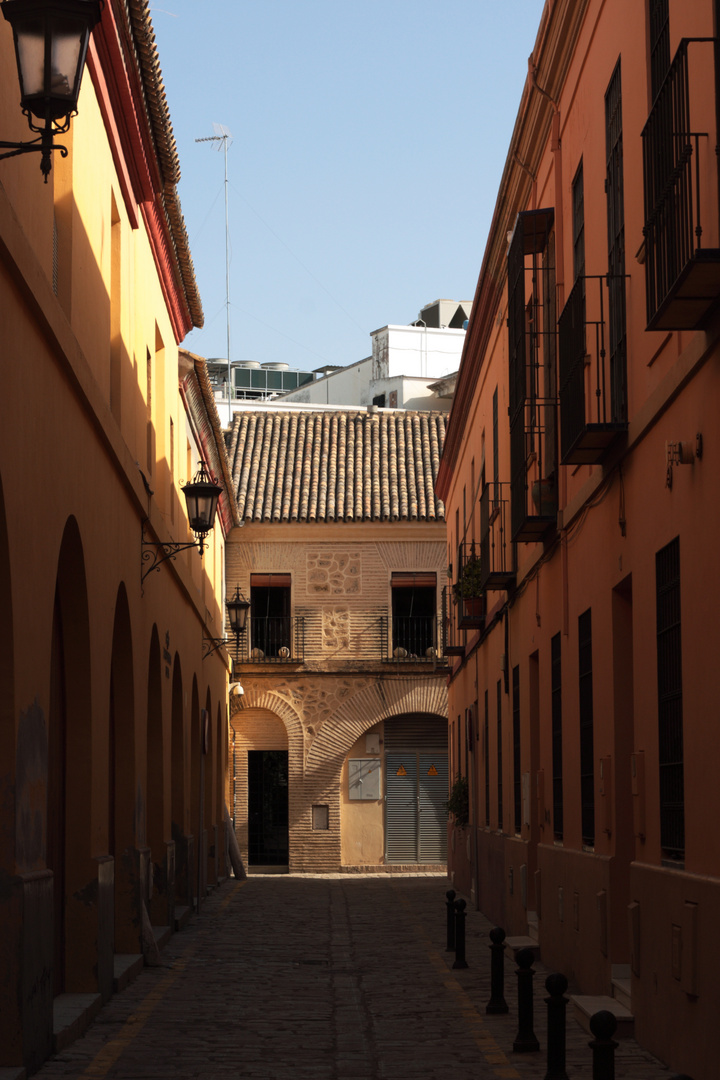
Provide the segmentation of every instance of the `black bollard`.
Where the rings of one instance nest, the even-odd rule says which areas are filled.
[[[566,1069],[566,1008],[569,1001],[564,995],[568,987],[568,981],[563,974],[552,974],[546,979],[545,986],[550,996],[545,999],[547,1006],[547,1069],[543,1080],[568,1080]]]
[[[451,889],[446,892],[447,926],[447,936],[446,951],[455,951],[455,914],[454,903],[456,895],[456,891]]]
[[[491,944],[489,947],[491,951],[491,997],[486,1007],[486,1014],[508,1014],[508,1006],[504,998],[504,953],[505,947],[504,940],[506,935],[504,929],[497,927],[490,931]]]
[[[590,1029],[595,1038],[588,1044],[593,1052],[593,1063],[592,1080],[615,1080],[614,1054],[618,1044],[612,1037],[617,1027],[617,1021],[613,1013],[607,1010],[601,1010],[593,1015],[590,1020]]]
[[[518,1031],[513,1044],[514,1052],[531,1052],[539,1050],[539,1044],[533,1029],[533,984],[534,972],[532,968],[534,961],[534,951],[530,948],[522,948],[516,955],[518,987]]]
[[[463,898],[455,901],[455,951],[456,957],[452,967],[455,969],[469,968],[465,958],[465,936],[466,902]]]

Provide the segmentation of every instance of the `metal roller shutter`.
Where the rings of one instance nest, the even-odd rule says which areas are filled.
[[[417,760],[415,754],[392,753],[387,755],[386,762],[386,857],[388,862],[417,862],[418,837],[417,788]]]

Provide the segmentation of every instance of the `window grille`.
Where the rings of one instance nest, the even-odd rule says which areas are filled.
[[[499,831],[503,831],[503,783],[502,760],[502,685],[499,679],[497,685],[497,807],[498,821],[497,826]]]
[[[553,784],[553,830],[555,839],[563,840],[563,763],[562,740],[562,705],[561,634],[557,633],[551,640],[551,700],[552,722],[552,762]]]
[[[679,538],[675,538],[672,542],[658,552],[656,558],[657,651],[661,845],[665,854],[670,858],[679,859],[684,855],[684,777],[680,579]]]
[[[655,100],[670,67],[669,7],[669,0],[650,0],[650,39],[651,97]]]
[[[626,384],[626,357],[627,351],[626,328],[624,207],[622,106],[620,61],[618,61],[605,96],[606,142],[606,182],[608,245],[609,330],[609,359],[611,394],[611,416],[614,421],[627,419]]]
[[[581,797],[581,818],[582,838],[584,845],[593,846],[595,841],[594,751],[593,708],[592,652],[592,633],[591,610],[589,609],[578,618],[579,680],[580,759]]]
[[[485,824],[488,828],[490,824],[490,774],[489,751],[489,694],[486,688],[484,696],[484,743],[485,765]]]

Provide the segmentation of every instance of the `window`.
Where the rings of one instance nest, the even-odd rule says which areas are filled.
[[[437,648],[436,633],[436,596],[437,586],[435,573],[392,573],[391,583],[392,591],[392,655],[425,658],[432,655],[429,650]]]
[[[498,830],[502,832],[503,826],[503,786],[502,763],[502,683],[500,679],[497,682],[497,794]]]
[[[490,776],[489,753],[489,702],[488,691],[486,688],[484,696],[484,744],[485,766],[485,824],[488,828],[490,824]]]
[[[553,788],[553,830],[555,839],[563,840],[563,771],[562,748],[562,704],[561,637],[559,632],[551,639],[551,703],[552,725],[552,766]]]
[[[608,252],[609,324],[608,329],[612,420],[625,420],[627,416],[626,387],[626,337],[624,205],[621,69],[619,60],[605,96],[606,138],[606,180]]]
[[[651,96],[653,102],[656,98],[670,67],[669,14],[669,0],[650,0],[649,5]]]
[[[581,795],[581,818],[582,840],[585,845],[593,846],[595,841],[594,753],[592,655],[592,633],[591,610],[589,609],[578,618],[579,680],[580,761]]]
[[[492,405],[493,441],[493,481],[494,485],[493,496],[493,501],[495,505],[500,499],[499,477],[499,432],[498,409],[498,389],[496,385],[493,395]]]
[[[682,682],[679,539],[677,538],[656,554],[657,663],[660,789],[661,843],[666,858],[681,859],[684,853],[684,772]]]
[[[512,685],[513,747],[513,785],[514,807],[514,832],[519,835],[522,828],[522,792],[521,757],[520,710],[519,665],[512,668]]]
[[[585,249],[584,226],[584,187],[583,164],[581,159],[572,187],[572,222],[573,244],[573,280],[576,281],[585,274]]]
[[[252,574],[250,584],[251,620],[251,644],[252,656],[257,659],[290,657],[292,653],[291,622],[291,579],[289,574]]]

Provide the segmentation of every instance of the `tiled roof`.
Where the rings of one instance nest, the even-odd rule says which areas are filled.
[[[435,496],[434,487],[445,437],[445,414],[436,412],[343,410],[316,411],[249,410],[236,413],[229,437],[229,460],[241,518],[251,521],[282,522],[444,520],[444,504]]]

